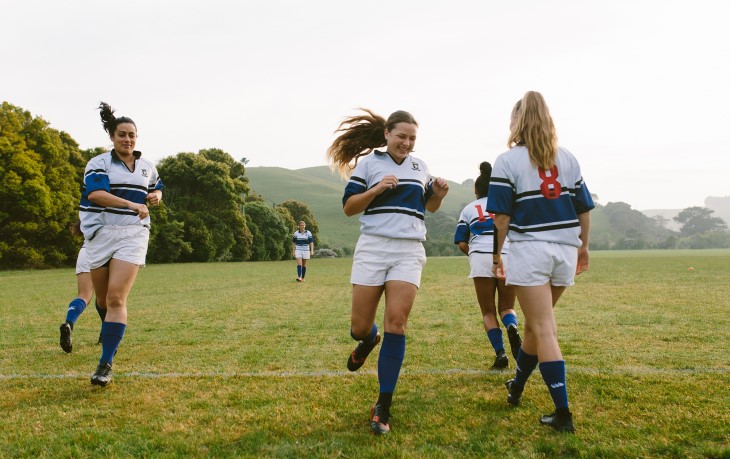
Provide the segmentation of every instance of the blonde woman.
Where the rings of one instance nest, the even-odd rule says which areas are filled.
[[[488,211],[494,214],[497,243],[493,256],[493,271],[496,277],[506,279],[507,285],[513,285],[525,318],[523,342],[517,358],[517,368],[515,378],[507,382],[509,404],[518,405],[527,379],[538,364],[555,406],[555,412],[541,417],[540,422],[563,432],[574,432],[572,414],[569,409],[566,381],[565,363],[559,346],[553,309],[566,287],[573,285],[575,275],[587,270],[589,262],[589,247],[590,211],[595,205],[583,180],[578,162],[568,150],[558,146],[554,124],[541,93],[530,91],[513,107],[510,125],[509,150],[498,157],[493,169],[489,190]],[[507,235],[510,242],[509,265],[506,271],[500,254]]]

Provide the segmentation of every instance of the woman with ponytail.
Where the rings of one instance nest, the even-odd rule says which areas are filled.
[[[528,377],[538,364],[555,406],[554,413],[540,417],[540,422],[562,432],[574,432],[573,418],[568,403],[565,363],[559,346],[553,309],[565,288],[574,284],[574,276],[588,270],[589,260],[590,211],[594,206],[590,193],[583,180],[578,162],[568,150],[558,146],[554,124],[541,93],[530,91],[513,107],[510,126],[509,150],[498,157],[495,163],[489,188],[488,211],[494,214],[497,248],[493,255],[493,271],[496,277],[506,280],[507,285],[513,285],[525,318],[524,339],[518,356],[515,378],[507,382],[508,403],[518,406]],[[510,242],[510,259],[507,270],[500,253],[508,235]]]
[[[102,102],[99,107],[102,123],[113,144],[112,150],[92,158],[86,166],[84,178],[85,189],[82,195],[80,207],[81,230],[84,234],[87,260],[97,298],[97,307],[103,319],[102,330],[102,355],[96,370],[91,379],[92,385],[106,386],[111,379],[112,361],[126,329],[127,319],[127,298],[140,267],[144,267],[149,237],[150,219],[147,205],[156,206],[161,202],[163,186],[153,163],[141,157],[141,152],[135,150],[137,135],[136,124],[128,117],[114,117],[114,110],[107,104]]]
[[[349,177],[342,201],[346,216],[360,214],[361,234],[354,253],[351,280],[353,286],[350,336],[359,343],[348,358],[347,368],[354,372],[363,365],[367,357],[382,338],[374,321],[381,296],[385,293],[384,333],[378,363],[379,396],[371,411],[371,429],[376,435],[390,432],[390,414],[392,399],[404,357],[406,345],[406,324],[420,284],[421,272],[426,260],[423,244],[427,232],[424,223],[425,211],[436,212],[448,191],[448,185],[445,179],[431,176],[425,163],[411,155],[415,144],[418,125],[412,115],[404,111],[393,112],[387,120],[365,109],[365,114],[346,118],[335,132],[341,132],[327,151],[331,166],[337,168],[345,178]]]
[[[464,254],[468,255],[471,270],[469,277],[473,279],[479,305],[482,313],[484,328],[495,355],[492,369],[502,369],[508,367],[508,358],[505,351],[503,336],[497,317],[497,303],[500,317],[507,331],[512,355],[516,360],[521,343],[518,328],[518,321],[514,310],[515,294],[512,286],[506,286],[504,279],[497,279],[493,274],[491,261],[494,245],[494,222],[491,215],[487,212],[488,192],[492,168],[491,164],[485,161],[480,164],[480,176],[476,179],[474,188],[477,199],[465,206],[461,213],[455,230],[454,242]],[[501,252],[504,258],[508,249],[508,243],[506,240]],[[495,304],[495,297],[498,293],[498,302]]]

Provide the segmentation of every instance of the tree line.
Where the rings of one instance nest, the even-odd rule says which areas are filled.
[[[195,153],[184,152],[163,159],[156,165],[165,185],[162,205],[150,209],[153,221],[147,260],[151,262],[261,261],[287,259],[291,254],[291,237],[299,221],[304,221],[317,241],[319,236],[319,224],[306,204],[292,199],[271,207],[250,187],[245,172],[245,166],[220,149],[205,149]],[[78,218],[78,209],[85,166],[89,159],[108,150],[101,148],[82,150],[69,134],[51,128],[48,122],[4,101],[0,109],[0,269],[12,269],[69,266],[73,264],[83,237],[73,231]]]
[[[221,149],[205,149],[195,153],[185,152],[165,158],[156,165],[165,185],[162,205],[150,209],[153,220],[148,257],[152,263],[280,260],[289,258],[291,251],[291,236],[299,221],[305,221],[319,248],[330,249],[319,241],[319,223],[305,202],[290,200],[270,205],[250,187],[244,164]],[[83,238],[72,231],[78,218],[78,208],[85,165],[89,159],[107,150],[102,148],[82,150],[69,134],[51,128],[48,122],[4,101],[0,109],[0,269],[34,268],[71,266]],[[597,206],[592,213],[591,248],[597,250],[626,249],[730,248],[730,233],[724,219],[713,216],[713,210],[703,207],[687,207],[673,219],[682,226],[679,231],[667,229],[668,220],[658,217],[651,218],[621,202],[602,205],[594,195]],[[447,256],[462,254],[452,240],[458,217],[440,211],[426,216],[428,239],[424,244],[428,256]],[[349,247],[333,248],[333,254],[348,255],[353,251]]]

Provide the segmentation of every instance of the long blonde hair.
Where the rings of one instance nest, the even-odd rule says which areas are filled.
[[[341,123],[335,132],[343,132],[334,141],[327,151],[327,157],[330,163],[330,168],[338,170],[342,177],[347,178],[357,164],[359,158],[368,155],[376,148],[386,146],[385,130],[392,131],[397,124],[402,122],[419,125],[410,113],[403,111],[397,111],[391,114],[387,120],[367,109],[361,108],[366,114],[348,117]]]
[[[512,116],[515,122],[508,141],[508,147],[512,148],[516,145],[523,145],[527,147],[531,163],[537,167],[547,170],[551,169],[555,164],[558,150],[557,136],[554,124],[543,96],[539,92],[529,91],[517,102],[512,111]]]

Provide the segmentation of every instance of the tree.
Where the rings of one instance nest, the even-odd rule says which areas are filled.
[[[163,159],[157,167],[165,187],[163,194],[172,220],[183,223],[185,241],[191,244],[192,251],[181,250],[179,261],[236,261],[247,260],[251,256],[252,236],[242,212],[243,198],[249,191],[248,178],[244,176],[244,166],[222,150],[210,149],[195,153],[182,153]]]
[[[278,212],[261,202],[252,202],[246,204],[245,209],[247,221],[253,235],[252,255],[251,260],[256,261],[271,261],[284,259],[285,254],[290,253],[290,245],[289,230]]]
[[[70,229],[78,217],[82,173],[85,162],[81,155],[77,144],[67,133],[50,128],[49,123],[16,106],[3,102],[0,108],[0,268],[32,268],[64,265],[75,259],[80,241],[71,234]]]
[[[287,200],[280,204],[280,205],[288,210],[298,225],[298,221],[304,221],[306,224],[306,229],[310,231],[316,243],[319,239],[319,225],[315,217],[309,208],[306,203],[294,200]]]
[[[691,236],[697,234],[718,231],[723,231],[727,230],[727,224],[720,218],[711,216],[715,212],[709,208],[695,206],[684,209],[673,219],[681,224],[680,233],[683,236]]]

